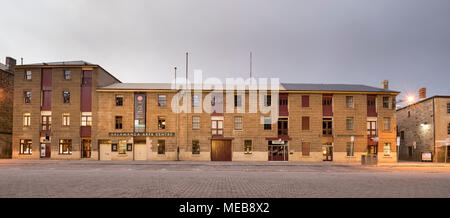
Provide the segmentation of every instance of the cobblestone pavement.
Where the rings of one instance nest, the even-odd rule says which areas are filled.
[[[362,167],[358,165],[323,163],[249,163],[236,162],[228,163],[209,162],[205,163],[193,162],[109,162],[87,161],[34,161],[0,160],[0,197],[201,197],[228,197],[232,198],[249,197],[263,198],[268,197],[444,197],[450,197],[450,168],[440,167]]]

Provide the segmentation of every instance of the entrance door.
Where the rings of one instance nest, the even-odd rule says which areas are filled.
[[[288,146],[286,145],[269,145],[268,148],[268,160],[271,161],[288,161],[289,154],[288,151]]]
[[[48,143],[44,144],[41,144],[41,148],[40,155],[41,158],[50,158],[51,154],[51,145]]]
[[[211,160],[214,161],[231,161],[232,159],[232,155],[231,140],[212,140],[211,147]]]
[[[142,161],[148,160],[147,159],[147,145],[145,144],[136,144],[134,145],[135,153],[135,160]]]
[[[322,146],[323,156],[323,161],[333,161],[333,147],[331,143],[327,144],[325,144]]]
[[[368,145],[368,155],[375,156],[377,156],[378,150],[378,143],[374,143],[376,144]]]
[[[111,144],[100,144],[100,160],[111,160]]]
[[[91,156],[91,140],[89,139],[82,139],[82,158],[90,158]]]

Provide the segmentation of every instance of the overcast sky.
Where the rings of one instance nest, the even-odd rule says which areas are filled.
[[[185,51],[190,52],[190,70],[201,69],[204,75],[222,78],[249,75],[249,52],[253,51],[253,68],[255,77],[279,77],[282,82],[363,84],[380,87],[383,79],[390,80],[390,88],[407,93],[415,93],[420,87],[426,87],[429,95],[450,93],[450,0],[312,0],[308,1],[294,0],[160,0],[1,0],[1,11],[0,56],[4,62],[4,56],[12,56],[20,62],[20,57],[24,57],[24,64],[40,62],[82,60],[101,65],[123,82],[169,82],[173,77],[173,67],[177,66],[181,75],[185,72]]]

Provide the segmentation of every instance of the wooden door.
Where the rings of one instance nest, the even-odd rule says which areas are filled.
[[[231,140],[212,140],[211,149],[211,160],[214,161],[231,161],[232,159],[232,153],[231,144]]]
[[[367,95],[367,116],[370,117],[377,117],[376,106],[376,95]]]
[[[45,158],[50,158],[51,156],[51,144],[47,143],[46,145],[45,143]]]
[[[332,101],[332,96],[328,95],[324,95],[322,101],[323,99],[323,116],[333,116]]]
[[[288,161],[288,157],[289,155],[288,150],[288,146],[282,145],[269,145],[268,150],[268,156],[269,154],[268,160],[271,161]]]

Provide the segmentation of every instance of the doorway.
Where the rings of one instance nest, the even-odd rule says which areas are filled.
[[[272,144],[272,141],[269,141],[268,150],[268,160],[271,161],[288,161],[289,155],[288,146],[287,142],[281,142],[284,144]]]
[[[85,158],[91,158],[91,139],[82,139],[82,144],[81,148],[82,152],[81,151],[82,156],[80,157]]]
[[[49,143],[42,143],[41,146],[40,157],[43,158],[50,158],[51,156],[51,144]]]
[[[327,144],[323,144],[322,148],[323,156],[323,161],[333,161],[333,147],[332,143],[325,143]]]
[[[231,161],[232,159],[232,153],[231,140],[212,140],[211,145],[211,160],[214,161]]]

